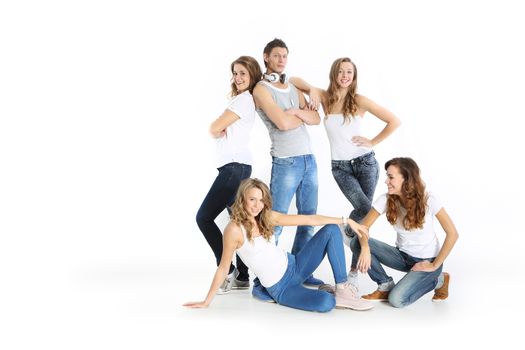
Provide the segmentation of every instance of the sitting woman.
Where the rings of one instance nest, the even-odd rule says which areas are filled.
[[[319,215],[288,215],[271,210],[272,202],[269,188],[261,180],[250,178],[241,183],[233,205],[231,219],[225,230],[222,256],[205,300],[198,302],[187,302],[184,306],[195,308],[208,307],[215,295],[217,290],[226,277],[235,250],[249,268],[254,272],[273,299],[279,304],[308,311],[327,312],[336,307],[358,310],[367,310],[373,307],[372,303],[359,297],[354,286],[347,282],[345,258],[341,232],[337,224],[349,224],[358,236],[367,236],[368,232],[367,228],[346,217],[331,217]],[[287,253],[271,242],[274,225],[290,226],[309,225],[324,225],[297,255]],[[327,254],[336,283],[334,295],[322,290],[314,290],[304,287],[303,283],[321,263]]]
[[[410,158],[393,158],[384,165],[388,175],[386,181],[388,193],[381,196],[374,202],[373,207],[363,220],[363,225],[370,227],[382,213],[386,213],[387,220],[394,228],[397,233],[396,247],[364,235],[352,239],[350,246],[353,253],[358,257],[357,266],[351,266],[362,272],[368,272],[370,278],[378,284],[378,289],[370,294],[363,296],[364,299],[376,301],[388,301],[393,306],[398,308],[408,306],[430,291],[435,290],[432,301],[441,301],[447,299],[450,276],[447,272],[442,272],[443,263],[459,237],[453,222],[435,195],[425,191],[425,186],[420,176],[419,166]],[[382,265],[407,273],[396,285],[393,280],[385,271]],[[434,215],[447,235],[441,248],[434,227]]]

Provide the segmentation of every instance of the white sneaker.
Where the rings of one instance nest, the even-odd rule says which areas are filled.
[[[218,295],[228,294],[231,290],[233,285],[234,275],[232,272],[231,274],[227,275],[227,276],[224,281],[219,288],[216,293]]]
[[[357,289],[351,284],[346,282],[343,289],[336,289],[335,293],[336,305],[337,308],[346,308],[361,311],[372,309],[375,305],[371,302],[366,300],[359,297],[357,293]]]

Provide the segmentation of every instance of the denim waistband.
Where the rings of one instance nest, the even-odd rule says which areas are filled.
[[[241,163],[235,162],[231,162],[226,164],[225,164],[218,168],[216,169],[220,170],[226,168],[236,167],[243,168],[251,168],[252,166],[248,164]]]
[[[369,159],[375,156],[375,152],[373,151],[371,151],[361,156],[354,158],[350,160],[332,160],[332,163],[345,163],[349,162],[353,164],[354,163],[359,163]]]

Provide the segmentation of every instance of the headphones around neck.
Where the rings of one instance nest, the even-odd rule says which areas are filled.
[[[273,72],[275,73],[265,74],[264,75],[264,79],[271,83],[277,82],[278,81],[283,84],[288,81],[287,80],[286,74],[283,74],[285,73],[278,75],[280,74]]]

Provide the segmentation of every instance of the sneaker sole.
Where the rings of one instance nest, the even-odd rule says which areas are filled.
[[[260,299],[256,297],[252,297],[255,299],[260,302],[267,303],[276,303],[276,301],[272,299],[270,300],[264,299]]]
[[[432,302],[436,302],[438,303],[446,301],[448,298],[444,298],[446,299],[432,299]]]
[[[358,308],[352,307],[345,305],[338,305],[336,304],[335,308],[338,309],[350,309],[356,311],[366,311],[371,309],[375,307],[372,304],[370,307],[364,308]]]
[[[236,287],[232,287],[232,289],[239,290],[244,290],[249,289],[249,286],[245,286],[241,287],[235,286]]]

